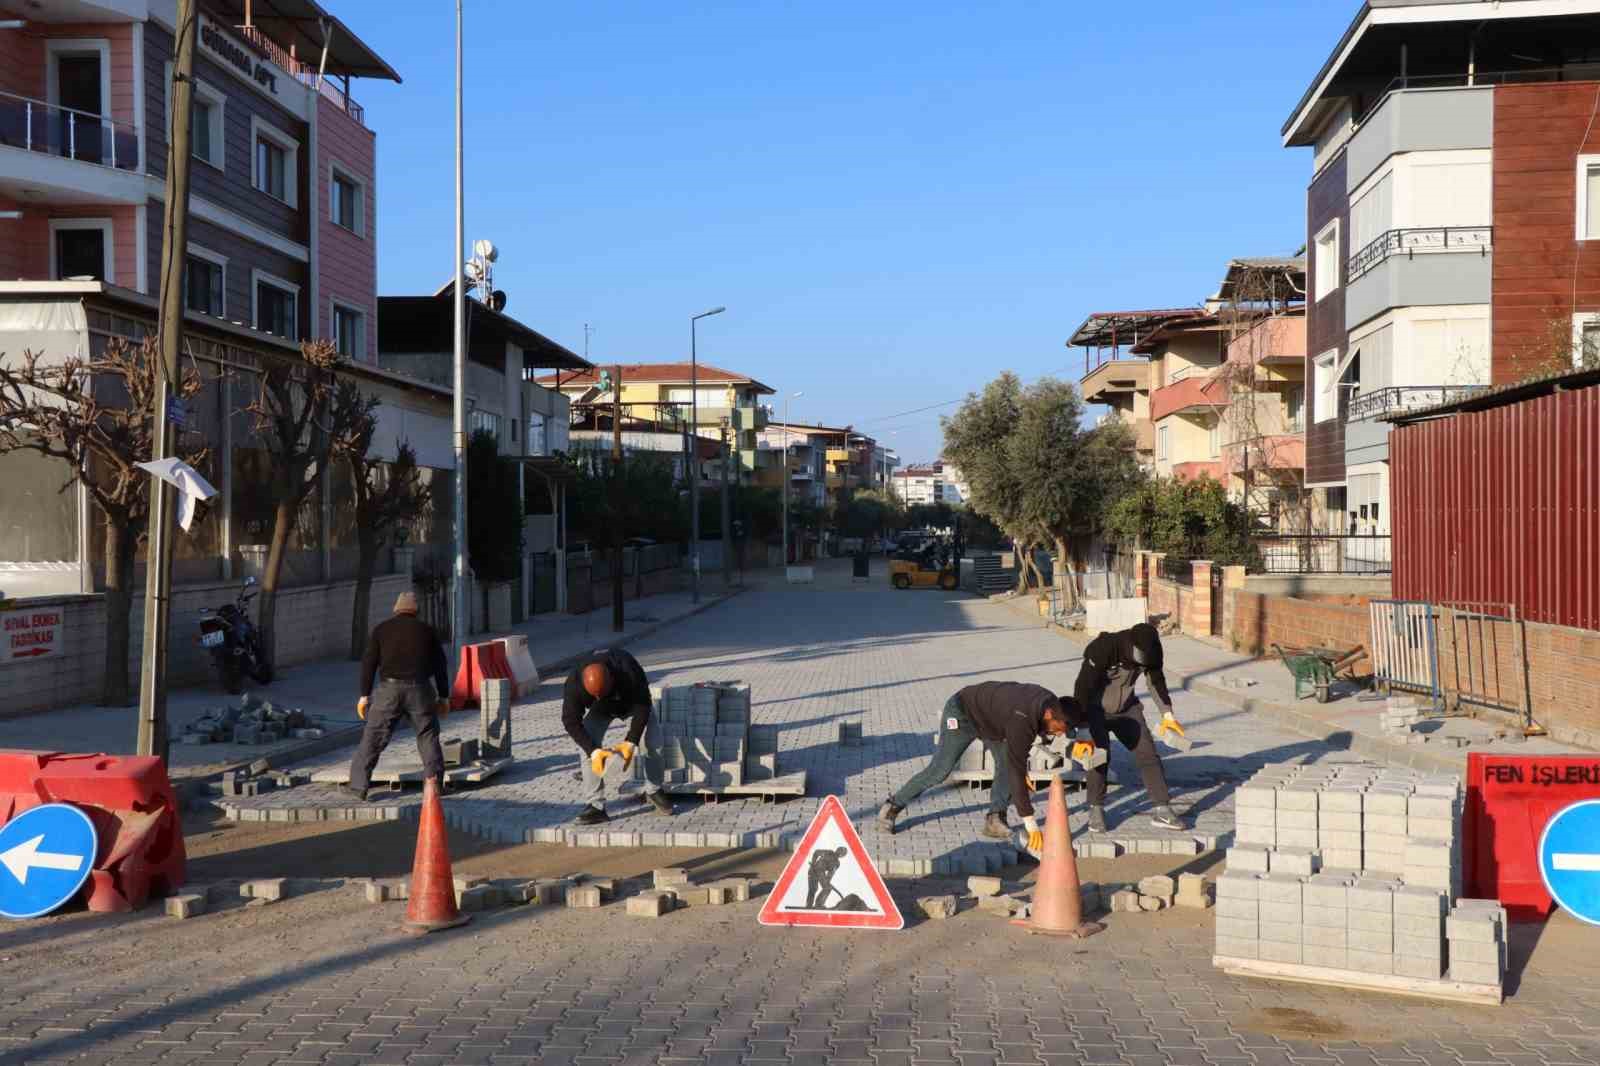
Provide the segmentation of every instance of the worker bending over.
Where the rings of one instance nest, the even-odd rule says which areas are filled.
[[[1178,830],[1187,827],[1170,805],[1170,792],[1153,737],[1144,720],[1142,705],[1133,690],[1142,673],[1163,712],[1163,728],[1183,732],[1173,715],[1171,701],[1163,671],[1164,654],[1159,635],[1153,625],[1142,623],[1124,631],[1102,633],[1087,645],[1076,686],[1071,725],[1075,729],[1086,726],[1094,744],[1109,751],[1109,737],[1112,733],[1133,755],[1155,809],[1151,817],[1157,827]],[[1086,771],[1090,832],[1105,832],[1107,828],[1103,810],[1108,764],[1104,762]]]
[[[593,825],[609,821],[604,804],[606,763],[611,757],[621,758],[624,769],[631,766],[651,715],[653,702],[645,671],[633,657],[621,649],[599,649],[577,664],[565,681],[561,724],[583,753],[582,779],[587,808],[574,819],[577,825]],[[657,753],[646,751],[644,766],[648,785],[644,798],[661,814],[673,814],[672,804],[662,792],[663,768]],[[610,725],[617,719],[630,720],[625,739],[610,748],[601,746]]]
[[[994,766],[994,780],[983,835],[1004,840],[1012,836],[1005,816],[1007,806],[1014,803],[1028,833],[1028,848],[1038,851],[1044,838],[1034,816],[1027,773],[1029,754],[1035,740],[1065,734],[1073,715],[1073,697],[1057,695],[1038,685],[1009,682],[985,682],[961,689],[947,701],[940,715],[938,745],[930,762],[885,802],[877,815],[880,826],[892,834],[896,818],[914,798],[950,777],[965,750],[977,739],[986,743]]]

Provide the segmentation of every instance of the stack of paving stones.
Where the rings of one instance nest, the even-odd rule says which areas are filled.
[[[990,787],[995,775],[995,764],[987,743],[977,742],[970,745],[963,753],[949,779],[970,784],[974,787]],[[1065,740],[1047,741],[1042,738],[1035,740],[1029,756],[1029,771],[1041,775],[1063,768],[1066,764]],[[940,732],[934,732],[933,737],[936,748],[940,739]]]
[[[1288,964],[1353,974],[1398,976],[1428,981],[1448,981],[1499,986],[1504,974],[1504,913],[1494,902],[1456,901],[1461,891],[1460,818],[1463,798],[1456,778],[1356,763],[1324,767],[1270,767],[1254,776],[1236,792],[1237,837],[1217,886],[1216,956]],[[1457,935],[1465,946],[1459,960],[1453,953]]]
[[[249,693],[242,695],[237,706],[218,708],[188,723],[176,739],[177,744],[202,745],[216,743],[248,744],[252,745],[277,743],[285,739],[321,739],[327,732],[301,709],[276,706]]]
[[[1414,697],[1390,697],[1380,718],[1380,722],[1383,733],[1388,737],[1408,741],[1413,733],[1413,727],[1423,719],[1422,711]]]
[[[664,686],[654,688],[655,707],[646,744],[662,758],[665,788],[708,793],[776,777],[776,737],[767,729],[760,738],[758,753],[752,743],[750,686],[746,684],[701,682],[692,685]]]

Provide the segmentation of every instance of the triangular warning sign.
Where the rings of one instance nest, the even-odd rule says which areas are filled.
[[[836,795],[827,796],[759,913],[758,920],[762,925],[884,929],[903,929],[904,920]]]

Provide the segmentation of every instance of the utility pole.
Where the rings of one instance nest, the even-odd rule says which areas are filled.
[[[467,586],[467,525],[466,328],[464,213],[463,22],[462,0],[456,1],[455,182],[455,227],[452,251],[453,303],[453,433],[455,470],[453,532],[455,544],[451,598],[451,629],[455,665],[460,663],[470,617]]]
[[[161,363],[158,378],[152,460],[164,459],[176,453],[173,405],[177,398],[180,353],[183,345],[184,283],[191,158],[191,114],[197,22],[194,0],[178,0],[174,66],[168,139],[159,316]],[[137,753],[167,761],[169,753],[166,682],[172,558],[176,531],[175,487],[161,478],[152,478],[148,533],[149,538]]]
[[[729,489],[729,473],[728,469],[730,460],[729,435],[729,419],[725,416],[721,422],[721,471],[720,502],[723,575],[725,592],[731,590],[732,582],[731,570],[732,562],[731,511]]]
[[[624,596],[622,580],[623,540],[622,503],[622,470],[623,460],[622,437],[622,373],[620,364],[612,367],[613,389],[612,418],[613,422],[611,485],[612,537],[612,632],[621,633],[624,629]]]

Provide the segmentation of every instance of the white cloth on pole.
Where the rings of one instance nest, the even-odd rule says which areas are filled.
[[[158,478],[175,486],[179,494],[179,524],[186,533],[190,528],[198,501],[211,499],[218,495],[218,490],[189,465],[175,457],[135,464]]]

